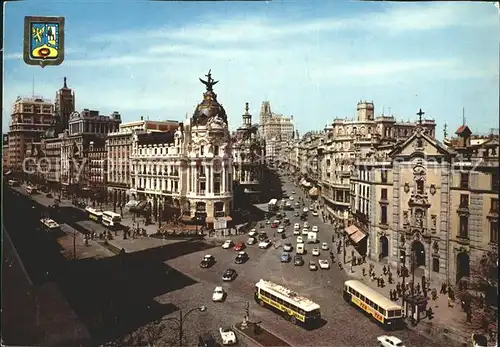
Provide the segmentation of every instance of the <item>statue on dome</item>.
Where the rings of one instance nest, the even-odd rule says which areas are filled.
[[[206,86],[206,90],[209,91],[213,91],[213,86],[219,82],[220,81],[215,81],[212,77],[211,72],[211,68],[206,76],[207,77],[207,81],[203,80],[204,79],[199,78],[200,82],[201,82]]]

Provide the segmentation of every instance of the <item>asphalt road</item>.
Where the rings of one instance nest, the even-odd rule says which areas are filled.
[[[250,304],[250,317],[252,321],[260,321],[262,326],[294,346],[376,346],[376,336],[388,333],[358,310],[345,303],[342,297],[342,286],[347,277],[346,273],[335,265],[328,270],[309,271],[307,264],[312,258],[329,259],[328,251],[324,252],[318,257],[312,257],[311,252],[312,245],[306,245],[307,253],[304,257],[305,265],[299,268],[290,263],[281,263],[278,258],[282,252],[280,247],[263,250],[254,245],[246,248],[250,258],[245,264],[238,265],[233,263],[237,252],[219,247],[209,250],[218,262],[209,269],[199,268],[199,263],[205,252],[192,253],[166,262],[172,267],[197,281],[197,284],[158,297],[157,300],[162,303],[173,302],[182,309],[186,310],[203,304],[208,308],[206,312],[193,312],[184,321],[185,335],[189,343],[194,343],[195,335],[204,331],[216,332],[220,326],[233,324],[242,320],[247,300]],[[253,299],[254,284],[261,278],[284,285],[320,304],[323,318],[327,321],[325,325],[315,330],[309,331],[294,325],[272,312],[259,306]],[[448,346],[449,342],[435,342],[410,330],[402,330],[391,334],[402,339],[407,346]],[[319,239],[331,244],[332,227],[322,223],[319,217],[312,217],[309,212],[309,224],[319,226]],[[229,295],[224,303],[212,303],[211,298],[214,287],[222,284]],[[221,276],[226,268],[235,268],[239,276],[231,283],[222,283]],[[293,212],[287,212],[292,224],[286,230],[287,240],[295,246],[297,237],[292,236],[293,224],[300,221],[298,217],[293,217]],[[296,191],[295,196],[302,196],[301,192],[289,182],[285,182],[284,189],[291,195],[292,190]],[[266,226],[265,230],[271,238],[275,229]],[[239,236],[232,239],[246,241],[248,236]],[[276,237],[280,244],[282,238]]]

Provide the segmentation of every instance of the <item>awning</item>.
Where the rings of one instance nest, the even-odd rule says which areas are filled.
[[[309,190],[309,195],[312,196],[319,196],[320,191],[319,190],[317,187],[313,187],[313,188]]]
[[[10,170],[6,172],[5,175],[9,175],[13,172]]]
[[[357,244],[358,243],[366,237],[366,235],[364,232],[354,225],[352,225],[347,228],[346,227],[346,231],[352,241]]]

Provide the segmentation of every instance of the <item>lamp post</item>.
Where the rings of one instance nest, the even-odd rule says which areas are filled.
[[[207,307],[203,305],[202,306],[196,307],[189,310],[185,313],[184,314],[182,310],[179,310],[179,318],[171,317],[160,320],[163,321],[171,321],[175,322],[178,326],[179,330],[179,347],[183,347],[183,327],[184,321],[189,314],[195,311],[205,312],[207,309]]]

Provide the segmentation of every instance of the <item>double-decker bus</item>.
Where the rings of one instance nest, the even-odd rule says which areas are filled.
[[[367,314],[385,327],[393,329],[399,327],[403,321],[402,312],[402,307],[366,285],[356,280],[349,280],[344,283],[343,296],[346,301],[355,305],[365,312]]]
[[[53,220],[49,218],[44,218],[39,221],[41,222],[44,229],[49,232],[60,230],[60,225],[56,222]]]
[[[102,224],[108,227],[113,228],[117,227],[120,225],[121,219],[121,215],[113,212],[111,211],[104,211],[102,214]]]
[[[320,322],[321,318],[320,306],[309,299],[301,296],[291,290],[272,282],[261,279],[260,281],[256,283],[254,297],[261,307],[267,307],[287,318],[291,323],[301,325],[305,327],[314,327]]]
[[[277,199],[271,199],[268,204],[268,210],[269,212],[273,212],[279,210],[278,201]]]
[[[103,211],[99,209],[95,209],[90,207],[86,207],[85,209],[88,213],[88,215],[89,219],[93,220],[98,223],[102,223]]]

